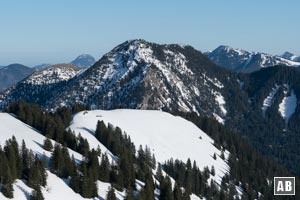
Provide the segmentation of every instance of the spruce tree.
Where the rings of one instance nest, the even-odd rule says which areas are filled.
[[[1,191],[0,192],[2,192],[4,196],[5,196],[8,198],[13,198],[13,185],[12,187],[13,180],[10,169],[9,162],[7,159],[7,158],[2,150],[0,152],[0,174],[1,188],[0,186]]]
[[[77,173],[72,173],[70,181],[70,185],[69,183],[70,187],[77,193],[80,193],[81,191],[81,186],[80,188],[81,184],[80,175],[76,172]]]
[[[179,184],[175,183],[173,194],[174,198],[174,200],[183,200],[183,194],[181,188],[177,185]]]
[[[142,188],[139,192],[138,196],[138,200],[146,200],[146,193],[144,188]]]
[[[115,191],[113,187],[111,187],[107,194],[106,199],[107,200],[116,200],[116,198]]]
[[[2,194],[8,198],[12,198],[14,197],[13,194],[13,190],[14,192],[13,188],[12,183],[5,183],[7,184],[2,184],[1,189]]]
[[[154,185],[151,171],[148,171],[146,175],[145,186],[144,186],[146,198],[145,200],[154,200]]]
[[[51,140],[48,138],[47,137],[44,141],[44,143],[43,148],[48,151],[52,151],[53,147]]]
[[[213,159],[216,160],[217,158],[216,153],[213,154]]]
[[[212,176],[215,176],[215,168],[212,164],[211,170],[210,171]]]
[[[126,195],[125,200],[134,200],[134,195],[133,190],[130,186],[130,188],[126,190]]]
[[[173,195],[172,186],[170,178],[167,175],[166,178],[163,179],[160,183],[160,193],[159,200],[174,200]]]
[[[110,167],[108,158],[106,154],[103,154],[101,160],[100,167],[99,176],[100,180],[104,182],[108,182],[109,180],[110,173],[109,171]]]
[[[30,196],[30,199],[33,200],[44,200],[43,194],[42,193],[40,189],[40,187],[39,187],[34,190],[32,192]]]

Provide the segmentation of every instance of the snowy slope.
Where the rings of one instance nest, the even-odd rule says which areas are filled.
[[[35,129],[20,121],[11,115],[6,113],[0,113],[0,122],[1,120],[0,129],[0,145],[3,146],[5,141],[9,139],[13,136],[15,136],[17,141],[20,145],[22,144],[22,140],[24,140],[27,147],[31,149],[34,153],[38,153],[40,155],[46,154],[44,155],[49,158],[51,156],[51,152],[46,151],[42,148],[45,138],[45,137],[35,130]],[[79,161],[83,160],[82,159],[82,156],[78,153],[72,150],[68,150],[71,156],[73,154],[75,159]],[[51,142],[54,144],[54,141]]]
[[[155,154],[158,161],[163,162],[172,157],[185,161],[189,158],[196,161],[200,168],[214,165],[216,169],[216,175],[214,179],[220,183],[221,177],[228,168],[225,162],[219,158],[215,160],[211,157],[215,153],[220,156],[220,151],[212,145],[213,141],[203,132],[191,123],[179,117],[176,117],[164,112],[156,111],[126,110],[116,110],[114,111],[88,111],[88,113],[81,112],[75,115],[73,122],[70,127],[78,133],[81,132],[82,136],[88,138],[91,148],[100,146],[102,152],[108,151],[103,145],[92,140],[90,136],[92,136],[90,131],[94,131],[98,119],[102,119],[122,128],[131,136],[133,142],[137,145],[148,145]],[[0,145],[3,145],[5,141],[9,139],[14,135],[20,145],[23,139],[28,148],[38,155],[45,155],[49,161],[51,153],[42,148],[45,137],[33,128],[20,121],[10,114],[4,113],[0,113]],[[78,200],[85,199],[73,191],[66,183],[66,181],[47,170],[47,186],[41,189],[46,200],[50,200],[55,199],[59,200],[70,199]],[[13,185],[14,191],[14,199],[20,200],[24,199],[28,199],[33,189],[27,186],[23,180],[16,180]],[[111,185],[97,180],[99,198],[94,199],[105,199],[107,191]],[[82,155],[69,149],[69,153],[74,156],[79,163],[82,159]],[[116,195],[119,200],[123,200],[125,196],[125,192],[116,191]],[[0,199],[8,199],[6,198],[0,193]],[[107,152],[109,157],[113,159],[113,155]],[[194,199],[198,199],[195,195],[191,195]]]
[[[31,127],[25,124],[17,119],[11,115],[6,113],[0,113],[0,145],[3,146],[5,141],[9,139],[14,135],[18,142],[20,146],[24,139],[27,148],[31,150],[38,155],[45,155],[49,159],[52,153],[47,151],[42,148],[45,137]],[[47,170],[48,177],[46,187],[41,189],[46,200],[66,200],[64,199],[80,200],[85,199],[76,193],[61,179],[54,174]],[[28,199],[33,189],[29,187],[21,180],[16,180],[13,185],[14,191],[14,199],[19,200]],[[108,189],[109,183],[104,183],[100,181],[97,182],[98,186],[99,199],[104,199],[106,195],[105,191],[109,190]],[[78,161],[82,161],[82,155],[69,149],[69,153]],[[120,192],[116,191],[116,195],[120,200],[122,196]],[[0,193],[0,199],[8,199]],[[54,144],[54,141],[51,142]],[[104,149],[102,149],[104,153]]]
[[[279,88],[278,84],[277,86],[276,84],[275,86],[266,98],[264,99],[262,109],[264,115],[266,111],[272,104],[273,102],[273,99]]]
[[[248,73],[251,72],[256,71],[262,68],[278,65],[283,65],[295,67],[299,66],[300,64],[299,60],[294,60],[287,58],[287,55],[283,56],[277,56],[266,54],[267,53],[245,51],[241,49],[237,49],[227,46],[222,45],[214,50],[206,54],[211,60],[220,66],[235,71],[240,72],[244,72]]]
[[[216,181],[220,183],[221,178],[228,169],[227,163],[218,157],[216,161],[212,158],[213,154],[220,155],[220,151],[213,146],[213,140],[192,123],[180,117],[176,117],[170,114],[161,111],[141,110],[130,110],[123,109],[119,110],[113,110],[109,111],[97,110],[85,112],[81,112],[75,115],[69,129],[74,130],[78,135],[79,131],[83,137],[90,138],[91,133],[95,132],[96,125],[98,120],[102,120],[106,123],[110,123],[115,126],[119,127],[129,135],[138,149],[139,145],[147,145],[155,156],[157,161],[163,163],[170,158],[179,159],[185,161],[189,158],[196,161],[201,170],[205,166],[211,167],[213,164],[216,170]],[[89,141],[92,147],[96,147],[99,143],[94,142],[94,141]]]
[[[57,65],[52,65],[44,69],[37,71],[34,73],[23,82],[25,82],[29,84],[39,85],[46,84],[50,84],[57,83],[62,81],[66,81],[74,77],[80,70],[80,68],[70,64],[55,64]]]
[[[294,92],[294,90],[292,90],[290,95],[288,97],[287,95],[287,91],[285,91],[285,96],[282,101],[279,105],[279,112],[281,115],[286,121],[286,123],[287,123],[289,119],[295,111],[297,106],[297,98]]]

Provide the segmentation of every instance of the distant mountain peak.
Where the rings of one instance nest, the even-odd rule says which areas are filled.
[[[225,45],[221,45],[211,52],[205,54],[214,62],[218,65],[236,72],[251,72],[256,71],[262,68],[277,65],[295,66],[299,66],[300,64],[294,60],[289,59],[277,56],[270,55],[265,53],[257,52],[251,52],[241,49],[233,48]]]
[[[76,59],[71,62],[70,63],[81,68],[86,68],[91,66],[96,62],[94,57],[88,54],[82,54],[76,57]]]
[[[279,57],[293,61],[298,62],[300,62],[300,56],[297,55],[287,51],[285,52],[281,55],[279,55]]]
[[[287,51],[285,52],[280,56],[283,57],[289,57],[294,56],[294,54],[290,52]]]
[[[12,86],[16,83],[20,81],[26,77],[33,73],[34,70],[33,69],[28,67],[21,64],[11,64],[7,66],[3,66],[0,70],[0,92]]]

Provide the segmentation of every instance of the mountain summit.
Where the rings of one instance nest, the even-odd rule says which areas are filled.
[[[71,84],[66,85],[61,95],[56,97],[47,103],[47,106],[56,107],[61,104],[66,105],[71,105],[75,103],[90,104],[92,108],[111,109],[124,107],[128,108],[149,109],[159,109],[189,111],[194,111],[202,114],[207,113],[207,114],[219,116],[220,119],[226,115],[225,101],[221,93],[223,86],[222,81],[229,82],[224,76],[219,76],[214,70],[222,70],[209,60],[200,52],[189,46],[183,46],[174,44],[166,45],[162,45],[149,42],[140,39],[127,41],[117,46],[111,51],[103,56],[97,63],[73,80]]]
[[[300,96],[299,84],[300,68],[283,66],[266,67],[256,72],[245,74],[234,73],[218,66],[199,51],[190,46],[185,46],[174,44],[159,44],[148,42],[144,40],[130,40],[119,45],[106,54],[92,66],[84,70],[79,70],[73,73],[71,69],[66,70],[62,73],[61,69],[53,70],[47,70],[41,73],[36,73],[0,95],[0,107],[6,107],[9,103],[22,99],[31,103],[36,103],[49,110],[55,110],[64,106],[70,107],[78,103],[87,105],[94,109],[101,109],[108,110],[122,108],[150,110],[162,110],[174,113],[178,112],[195,113],[199,116],[212,118],[248,138],[262,152],[277,159],[294,173],[299,169],[300,160],[299,155],[300,149],[297,129],[299,122],[299,108],[298,101]],[[275,58],[265,54],[254,53],[223,46],[216,51],[225,52],[225,56],[230,54],[234,57],[238,57],[245,62],[260,59],[264,63],[268,63],[268,58]],[[287,60],[282,58],[276,57],[277,61]],[[71,77],[67,75],[71,72]]]
[[[90,67],[91,66],[96,62],[93,56],[92,56],[88,54],[81,54],[83,55],[79,55],[76,59],[71,62],[71,64],[72,64],[79,67],[84,68]]]
[[[300,62],[300,56],[298,56],[294,54],[289,52],[286,52],[281,55],[279,56],[281,57],[292,61],[299,62]]]
[[[57,108],[63,105],[71,106],[77,103],[88,104],[93,108],[104,109],[129,108],[142,109],[154,109],[177,110],[188,112],[194,111],[203,115],[209,115],[223,122],[226,115],[226,103],[222,94],[224,85],[223,84],[234,81],[236,86],[239,87],[235,80],[230,79],[231,73],[217,66],[201,53],[190,46],[184,46],[175,44],[163,45],[152,43],[141,39],[127,41],[119,45],[105,55],[95,64],[77,76],[60,85],[60,87],[51,87],[53,90],[48,91],[46,101],[37,101],[45,98],[35,91],[35,97],[29,94],[25,94],[26,97],[31,96],[31,98],[26,98],[29,102],[38,103],[47,108]],[[4,101],[19,98],[25,98],[19,95],[10,96],[17,88],[7,94]],[[23,89],[15,94],[24,94]]]
[[[251,72],[256,71],[262,68],[278,65],[299,66],[300,62],[296,62],[286,57],[280,57],[258,52],[251,52],[240,49],[235,49],[231,47],[227,46],[221,45],[213,51],[206,54],[210,59],[218,65],[230,70],[238,72],[244,72],[248,73]]]

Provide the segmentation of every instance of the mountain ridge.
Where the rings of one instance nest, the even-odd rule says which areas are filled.
[[[54,85],[20,85],[0,96],[0,103],[3,108],[11,102],[23,99],[29,102],[38,104],[49,110],[54,111],[62,106],[71,107],[76,104],[88,105],[93,109],[103,109],[108,110],[122,108],[136,109],[161,110],[172,112],[179,111],[189,113],[195,112],[202,117],[214,118],[220,123],[247,138],[257,148],[265,154],[272,157],[296,174],[300,161],[300,154],[294,151],[300,147],[295,144],[299,139],[297,133],[299,108],[297,103],[300,98],[299,68],[280,65],[261,69],[252,73],[236,73],[218,66],[197,50],[190,46],[174,45],[164,45],[148,42],[144,40],[130,40],[117,46],[105,55],[91,67],[75,75],[74,77]],[[274,138],[269,130],[278,135]],[[277,85],[279,90],[272,94]],[[284,148],[284,157],[281,155]],[[292,106],[287,102],[293,102]],[[290,135],[286,138],[286,134]]]
[[[262,68],[278,65],[285,65],[295,67],[300,65],[300,62],[296,62],[279,56],[273,56],[265,53],[255,52],[251,52],[241,49],[236,49],[225,45],[221,45],[214,50],[210,52],[205,53],[211,60],[220,66],[233,71],[247,73],[253,72],[258,70]]]

